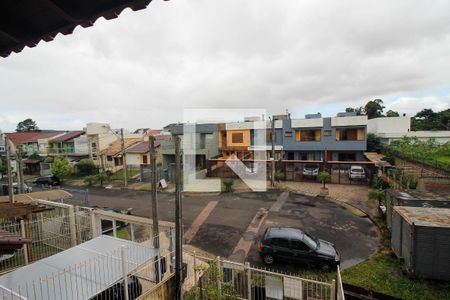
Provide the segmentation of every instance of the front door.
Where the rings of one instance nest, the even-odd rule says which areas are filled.
[[[143,155],[143,164],[148,164],[148,162],[147,155]]]
[[[332,151],[328,151],[326,152],[327,154],[326,160],[328,161],[332,161]]]

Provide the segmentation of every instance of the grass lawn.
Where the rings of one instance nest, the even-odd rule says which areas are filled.
[[[131,240],[130,235],[129,235],[127,227],[125,227],[117,230],[117,238],[119,238],[127,240]],[[113,236],[113,231],[112,231],[108,233],[108,235]]]
[[[392,257],[390,250],[382,250],[366,261],[348,269],[342,271],[343,282],[403,299],[431,300],[433,299],[450,300],[450,283],[432,281],[421,279],[411,279],[401,272],[402,264],[397,258]]]
[[[123,171],[121,170],[116,172],[111,176],[112,180],[123,180]],[[141,172],[138,170],[129,170],[128,173],[128,179],[132,178],[134,176],[139,174]]]

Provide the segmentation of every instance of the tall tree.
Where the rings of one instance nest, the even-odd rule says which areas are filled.
[[[51,167],[51,173],[61,179],[66,178],[73,173],[73,167],[69,162],[68,160],[62,157],[55,157],[55,159]]]
[[[412,119],[412,130],[416,131],[431,130],[450,130],[450,109],[444,110],[440,112],[435,112],[431,109],[424,109],[417,113]]]
[[[29,132],[40,131],[35,121],[30,118],[28,118],[18,123],[16,128],[16,132]]]
[[[355,112],[357,116],[358,115],[362,115],[363,113],[363,108],[361,107],[351,108],[353,107],[347,107],[345,110],[345,112]]]
[[[384,116],[383,115],[383,108],[384,110],[385,106],[383,106],[383,101],[380,99],[376,99],[368,102],[367,103],[364,108],[364,110],[369,119],[371,119]]]
[[[396,111],[390,110],[386,112],[386,117],[398,117],[400,116],[398,112]]]

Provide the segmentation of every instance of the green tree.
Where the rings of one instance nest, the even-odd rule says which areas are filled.
[[[89,186],[91,186],[97,182],[97,177],[94,175],[88,175],[90,176],[86,176],[83,180],[83,182],[87,184]]]
[[[32,153],[34,154],[29,155],[28,159],[29,157],[29,159],[42,161],[43,160],[42,156],[41,156],[36,152]]]
[[[424,109],[417,113],[412,119],[412,127],[411,125],[413,131],[434,130],[450,130],[450,109],[444,110],[440,112],[435,112],[431,109]]]
[[[361,107],[351,108],[353,107],[347,107],[345,110],[345,112],[355,112],[357,116],[358,115],[363,115],[363,110],[365,110]]]
[[[324,188],[326,188],[326,183],[330,182],[331,180],[331,176],[327,171],[323,171],[320,173],[319,174],[317,178],[321,183],[322,181],[323,187]]]
[[[94,163],[91,159],[81,159],[76,166],[77,170],[80,175],[91,175],[95,173],[96,167]]]
[[[370,134],[367,134],[367,151],[372,152],[376,152],[382,149],[383,147],[381,140],[379,137],[372,133],[368,133]]]
[[[389,110],[386,112],[386,117],[398,117],[400,116],[398,112],[397,111]]]
[[[234,180],[229,178],[227,178],[223,180],[224,188],[225,188],[225,192],[232,192],[233,188],[232,190],[233,183],[234,185]]]
[[[35,121],[30,118],[28,118],[18,123],[16,128],[16,132],[29,132],[40,131]]]
[[[385,106],[383,106],[383,101],[380,99],[376,99],[368,102],[367,103],[364,107],[364,110],[369,119],[371,119],[381,117],[383,116],[383,108],[384,110]]]
[[[51,167],[51,173],[61,179],[61,181],[69,176],[73,173],[73,167],[69,162],[68,160],[62,157],[55,157],[54,161]]]
[[[103,186],[103,183],[106,182],[110,182],[112,179],[110,175],[107,174],[109,173],[103,172],[100,173],[96,175],[95,174],[96,180],[96,181],[100,182],[100,186],[104,187]]]

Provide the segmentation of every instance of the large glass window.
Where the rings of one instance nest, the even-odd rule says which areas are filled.
[[[320,141],[321,139],[321,130],[319,129],[308,130],[304,129],[306,130],[296,130],[295,134],[296,140],[297,141]]]
[[[232,142],[235,143],[243,143],[244,137],[243,138],[243,133],[232,133]]]
[[[336,129],[336,140],[339,141],[356,141],[356,140],[360,141],[365,140],[365,129],[363,128],[340,128]]]

